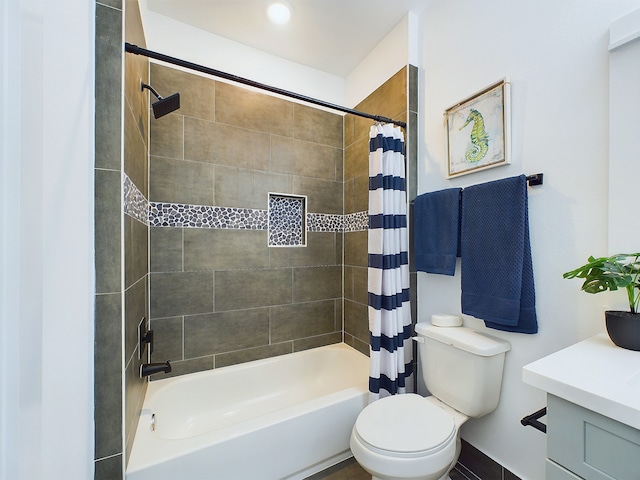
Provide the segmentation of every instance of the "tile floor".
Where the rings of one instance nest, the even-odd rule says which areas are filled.
[[[323,471],[309,477],[305,480],[371,480],[371,476],[357,463],[353,457],[342,462]],[[469,472],[468,477],[455,468],[450,474],[451,480],[483,480]]]
[[[353,457],[309,477],[305,480],[371,480],[371,476],[359,465]]]

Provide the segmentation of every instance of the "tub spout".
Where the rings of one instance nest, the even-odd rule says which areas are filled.
[[[168,360],[166,363],[156,363],[142,364],[140,367],[140,377],[143,378],[146,376],[161,372],[170,373],[172,369],[170,364]]]

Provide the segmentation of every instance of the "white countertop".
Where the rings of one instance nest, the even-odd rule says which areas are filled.
[[[636,428],[640,430],[640,352],[628,350],[615,346],[606,334],[600,334],[552,354],[523,367],[523,382],[573,403]]]

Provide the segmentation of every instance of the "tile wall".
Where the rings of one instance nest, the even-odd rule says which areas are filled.
[[[146,361],[146,354],[141,362],[138,358],[138,326],[143,318],[149,319],[149,266],[148,243],[149,232],[148,215],[124,214],[123,219],[124,253],[124,316],[123,320],[124,336],[124,384],[125,388],[124,429],[124,441],[125,459],[128,459],[132,447],[140,411],[148,383],[139,377],[139,364]],[[149,95],[148,90],[141,91],[140,82],[149,83],[149,61],[146,57],[130,54],[124,54],[125,65],[124,106],[124,143],[123,160],[124,178],[142,194],[144,198],[148,197],[149,176],[148,171]],[[125,41],[144,47],[145,41],[137,0],[125,0]],[[122,201],[127,202],[123,192]]]
[[[416,195],[417,187],[417,95],[418,81],[417,68],[411,65],[402,69],[354,108],[357,110],[369,112],[406,122],[405,140],[408,196],[411,205]],[[345,341],[367,355],[369,351],[367,275],[367,246],[368,238],[366,230],[344,233],[344,253]],[[368,161],[370,120],[352,115],[347,115],[344,122],[345,158],[344,183],[345,197],[345,214],[368,210]],[[410,248],[411,296],[413,321],[416,322],[416,273]]]
[[[342,116],[157,64],[151,64],[151,83],[161,95],[181,94],[181,110],[151,122],[149,199],[152,211],[150,239],[150,316],[156,339],[153,361],[171,360],[174,375],[219,367],[342,341],[342,232],[331,226],[331,218],[342,215],[343,123]],[[305,247],[268,247],[267,213],[269,193],[305,196],[308,213],[315,214],[316,228],[309,228]],[[172,210],[172,220],[157,221],[154,211]],[[196,221],[184,221],[184,215]]]
[[[121,121],[122,43],[123,6],[121,0],[96,1],[96,55],[95,178],[95,267],[96,271],[94,375],[95,427],[95,479],[122,478],[123,464],[122,423],[122,311],[123,288],[121,283],[122,269],[122,259],[121,153],[122,125]]]
[[[371,120],[350,116],[346,117],[157,64],[151,64],[151,82],[162,96],[181,92],[182,109],[160,119],[151,119],[149,200],[151,204],[151,320],[157,338],[153,361],[172,360],[174,375],[218,367],[342,341],[368,354],[367,285],[368,135]],[[307,196],[308,232],[307,247],[269,248],[266,215],[269,192]],[[356,108],[409,122],[409,132],[416,129],[417,68],[403,68]],[[415,149],[408,134],[407,151],[410,162],[409,172],[415,172]],[[410,176],[410,190],[415,197],[415,175]]]
[[[146,384],[138,377],[137,345],[137,325],[141,318],[148,315],[148,227],[144,220],[123,214],[123,175],[141,192],[148,192],[147,144],[148,118],[148,95],[140,91],[139,80],[148,79],[149,63],[146,58],[123,53],[123,22],[126,40],[144,47],[144,39],[136,0],[104,0],[96,3],[96,80],[95,185],[95,267],[96,271],[94,396],[95,406],[95,479],[123,479],[124,460],[131,447]],[[124,116],[121,100],[124,91]],[[123,85],[123,55],[125,80]]]

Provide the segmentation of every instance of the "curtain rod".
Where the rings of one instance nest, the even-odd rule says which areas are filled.
[[[248,79],[200,65],[145,49],[129,43],[125,43],[125,51],[131,53],[144,56],[214,76],[256,88],[327,108],[362,117],[371,119],[377,122],[386,123],[392,123],[406,129],[406,123],[388,118],[383,116],[375,115],[355,110],[282,89],[264,84]]]

